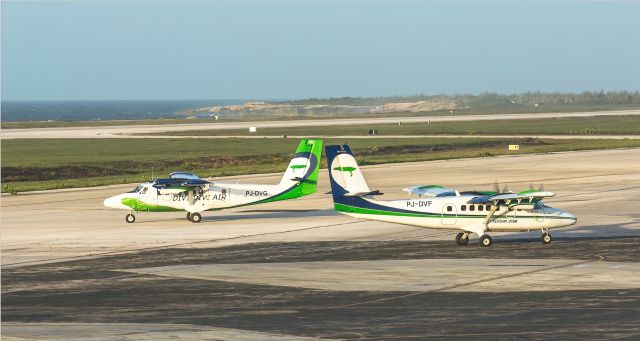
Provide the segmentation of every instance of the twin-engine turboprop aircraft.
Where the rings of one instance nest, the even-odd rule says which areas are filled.
[[[535,230],[542,230],[541,241],[546,244],[551,242],[550,229],[576,224],[576,216],[567,212],[543,204],[541,200],[555,195],[554,193],[534,190],[516,193],[476,192],[463,192],[432,185],[412,187],[404,190],[420,196],[416,199],[378,201],[372,197],[383,193],[370,190],[356,162],[348,145],[334,145],[326,147],[331,187],[335,209],[341,213],[360,218],[438,229],[447,229],[461,231],[455,238],[457,245],[468,245],[470,233],[478,234],[481,246],[490,246],[493,242],[487,232],[521,232]]]
[[[228,208],[258,204],[282,200],[292,199],[315,193],[318,179],[318,173],[322,150],[322,140],[303,139],[300,143],[279,184],[275,185],[255,184],[234,184],[208,181],[190,173],[180,172],[171,173],[169,179],[157,179],[152,182],[142,183],[133,190],[104,200],[104,206],[132,211],[125,216],[128,223],[136,222],[133,212],[154,212],[187,211],[187,219],[192,222],[197,223],[202,220],[201,212],[209,210],[219,210]]]

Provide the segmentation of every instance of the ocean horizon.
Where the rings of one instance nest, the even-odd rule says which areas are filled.
[[[195,108],[224,105],[242,104],[248,100],[205,99],[201,100],[76,100],[66,101],[38,100],[24,101],[18,100],[12,101],[2,100],[1,105],[1,121],[88,121],[111,120],[132,120],[166,118],[180,118],[186,116],[177,114],[178,111]],[[205,112],[199,116],[206,116]]]

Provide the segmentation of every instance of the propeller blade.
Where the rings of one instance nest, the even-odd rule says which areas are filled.
[[[188,194],[189,205],[192,206],[194,203],[194,193],[193,191],[189,191]]]
[[[509,192],[509,188],[507,183],[503,188],[502,192],[505,193]]]
[[[499,184],[497,178],[494,183],[494,192],[499,193],[500,193]]]
[[[544,185],[545,184],[541,183],[538,190],[540,191],[544,191]]]

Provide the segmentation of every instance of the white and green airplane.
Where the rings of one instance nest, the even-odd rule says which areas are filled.
[[[139,185],[132,191],[108,198],[103,202],[106,207],[121,209],[131,211],[126,216],[126,222],[131,223],[135,222],[134,212],[158,212],[187,211],[187,219],[192,222],[197,223],[202,220],[201,212],[266,203],[297,198],[315,193],[316,189],[323,142],[320,140],[302,139],[280,182],[276,185],[260,184],[238,184],[215,182],[200,178],[194,174],[183,172],[173,172],[168,179],[157,179],[152,182],[143,183]]]
[[[550,229],[568,226],[576,223],[577,219],[573,214],[546,205],[540,200],[556,195],[551,192],[531,190],[517,193],[477,192],[461,192],[435,185],[415,186],[404,190],[419,196],[415,199],[391,200],[376,200],[374,196],[381,195],[380,191],[371,191],[348,145],[332,145],[326,147],[331,188],[336,211],[358,218],[410,225],[428,228],[460,231],[455,238],[457,245],[467,245],[469,241],[469,234],[474,233],[480,237],[480,244],[486,247],[493,244],[488,232],[522,232],[536,230],[542,231],[541,241],[546,244],[551,242]]]

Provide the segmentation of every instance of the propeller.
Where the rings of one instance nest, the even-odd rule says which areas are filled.
[[[193,206],[194,202],[194,191],[189,190],[188,193],[188,198],[190,207],[191,206]]]
[[[544,185],[542,182],[538,187],[537,191],[544,191]],[[533,183],[530,183],[529,188],[529,190],[535,190],[535,187]]]

